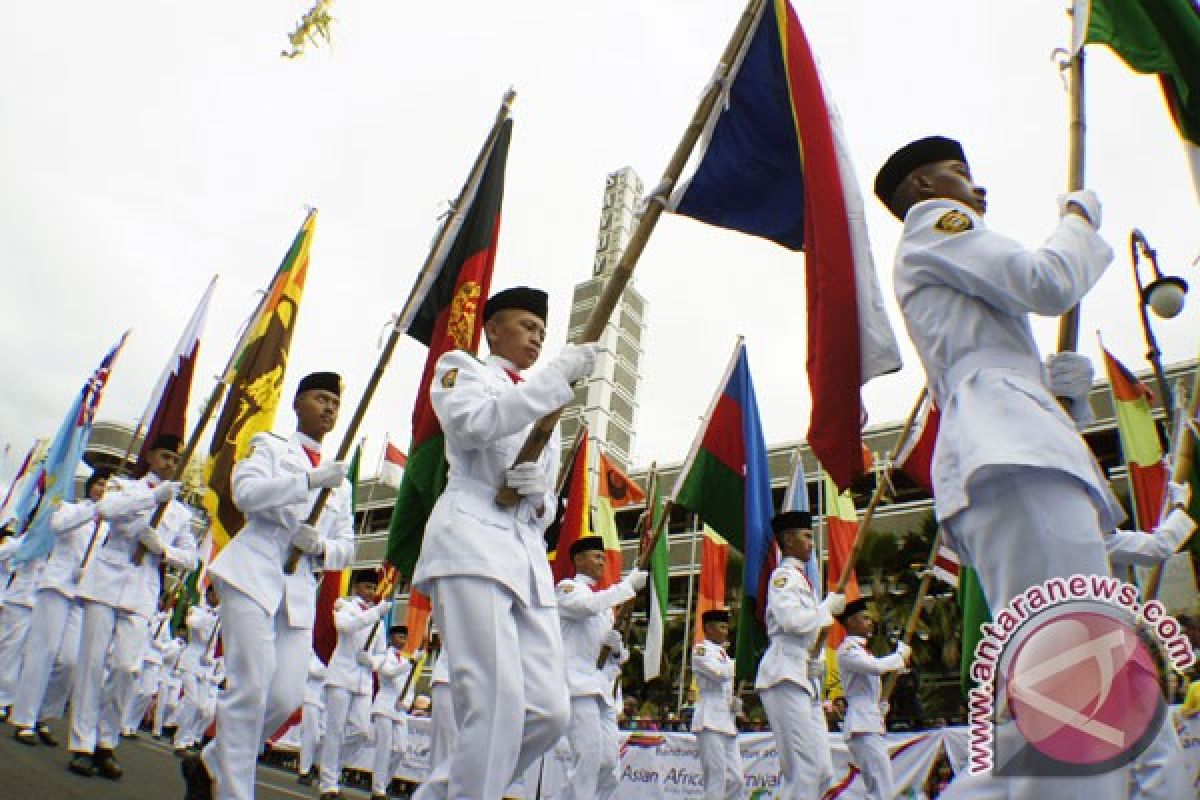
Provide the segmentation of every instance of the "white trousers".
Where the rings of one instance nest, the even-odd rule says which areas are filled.
[[[565,671],[565,659],[557,611],[554,607],[527,607],[498,582],[483,578],[463,576],[437,579],[433,595],[434,615],[441,622],[445,657],[448,663],[458,735],[450,755],[448,794],[449,800],[471,800],[500,797],[507,786],[556,743],[568,726],[570,710]]]
[[[114,750],[118,743],[119,728],[145,645],[148,623],[145,618],[104,604],[85,601],[83,605],[83,628],[71,704],[69,749],[73,752],[91,753],[97,746]]]
[[[314,763],[323,732],[323,710],[320,705],[312,703],[305,703],[302,708],[301,729],[301,744],[298,759],[298,771],[301,775],[306,774],[310,771]]]
[[[894,793],[894,779],[892,767],[883,735],[876,733],[854,733],[845,739],[852,761],[857,767],[862,777],[865,791],[865,800],[892,800]]]
[[[414,794],[412,800],[445,800],[448,793],[449,769],[450,760],[457,734],[452,692],[448,684],[438,682],[431,685],[431,723],[430,774]]]
[[[619,745],[615,730],[609,729],[605,705],[599,696],[590,695],[571,697],[571,717],[567,733],[571,751],[571,764],[566,777],[566,784],[560,796],[562,800],[594,800],[612,795],[618,785],[616,773]]]
[[[201,741],[204,732],[212,720],[212,690],[205,677],[189,670],[184,672],[181,692],[177,712],[177,727],[173,742],[174,748],[184,748],[189,747]]]
[[[130,705],[123,721],[124,729],[136,732],[139,728],[151,701],[152,701],[159,685],[163,666],[159,663],[144,661],[141,672],[135,686],[133,701]]]
[[[344,753],[349,753],[360,742],[365,739],[369,729],[367,720],[371,698],[366,695],[356,694],[343,687],[326,685],[324,691],[326,734],[322,740],[318,760],[320,775],[319,787],[322,793],[336,791],[339,787]]]
[[[758,692],[776,741],[782,777],[781,784],[774,796],[783,800],[819,800],[834,778],[825,717],[819,705],[806,690],[791,682],[783,682]]]
[[[220,693],[216,708],[217,734],[203,752],[203,760],[214,783],[213,800],[253,800],[257,757],[265,738],[273,734],[302,703],[311,649],[311,627],[295,628],[289,626],[286,609],[282,606],[269,613],[248,596],[225,582],[214,579],[221,600],[218,609],[226,672],[226,689]]]
[[[169,719],[173,717],[178,704],[181,687],[180,677],[175,669],[164,666],[160,676],[159,687],[156,696],[155,707],[152,725],[152,734],[157,737],[162,735],[163,724],[169,724]]]
[[[52,718],[58,709],[50,707],[57,704],[75,669],[79,647],[79,613],[71,614],[76,603],[55,590],[37,591],[20,671],[20,680],[15,695],[11,723],[18,728],[33,727],[36,722]],[[53,677],[56,691],[47,693]],[[76,622],[73,626],[68,624],[73,616]]]
[[[383,714],[376,714],[371,717],[374,728],[374,746],[372,776],[372,793],[385,795],[399,764],[399,753],[393,749],[399,741],[399,732],[396,728],[402,724]]]
[[[75,600],[70,608],[58,656],[51,668],[49,680],[42,703],[40,715],[42,719],[60,719],[65,717],[68,702],[71,697],[80,650],[83,612],[81,605]]]
[[[696,734],[704,778],[704,800],[739,800],[743,796],[745,780],[743,775],[742,762],[736,736],[709,730],[702,730]]]
[[[6,605],[0,608],[0,707],[8,707],[14,703],[26,638],[31,625],[32,609],[22,605]]]

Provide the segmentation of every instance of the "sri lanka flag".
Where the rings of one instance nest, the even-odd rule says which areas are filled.
[[[894,334],[884,308],[867,235],[862,198],[835,108],[825,93],[805,32],[787,0],[767,0],[760,9],[754,28],[725,81],[724,95],[708,120],[696,172],[673,193],[668,209],[707,223],[765,238],[789,249],[805,251],[807,308],[807,369],[812,397],[808,443],[841,489],[863,472],[860,430],[863,417],[859,387],[870,379],[900,369],[901,361]]]
[[[700,437],[696,455],[685,476],[681,473],[675,495],[675,503],[690,510],[744,555],[743,578],[743,597],[738,613],[736,651],[736,672],[738,679],[753,679],[767,640],[763,617],[766,599],[765,585],[775,564],[775,551],[770,524],[774,511],[766,448],[744,342],[739,338],[730,370],[721,388]]]

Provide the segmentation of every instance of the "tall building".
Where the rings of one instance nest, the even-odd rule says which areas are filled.
[[[576,387],[576,402],[562,416],[561,433],[565,460],[583,420],[593,436],[606,444],[606,452],[625,470],[630,470],[644,345],[646,302],[630,280],[599,340],[600,351],[595,372],[586,384]],[[633,169],[626,167],[607,175],[592,278],[575,286],[567,332],[569,342],[577,340],[601,294],[605,283],[617,265],[630,238],[643,188],[642,182]]]

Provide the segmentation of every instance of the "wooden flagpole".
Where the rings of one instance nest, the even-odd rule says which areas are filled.
[[[392,330],[345,433],[335,459],[343,462],[348,455],[371,400],[395,349],[400,339],[407,331],[444,266],[448,250],[462,224],[463,215],[479,187],[490,155],[503,125],[509,116],[516,93],[510,88],[505,94],[493,125],[460,193],[438,234],[406,302],[392,326]],[[333,490],[321,489],[305,523],[315,525]],[[286,574],[293,574],[303,553],[292,546],[283,569]]]
[[[910,645],[918,624],[921,614],[923,602],[927,595],[934,579],[933,570],[942,540],[940,526],[933,538],[930,554],[916,594],[913,607],[910,612],[901,640],[905,645]],[[892,671],[886,676],[882,690],[882,700],[886,702],[890,699],[897,683],[899,671]]]
[[[1084,98],[1085,59],[1082,45],[1071,57],[1067,65],[1070,99],[1068,181],[1067,191],[1076,191],[1084,188],[1085,149],[1086,124]],[[1079,304],[1060,317],[1057,346],[1058,352],[1076,351],[1078,343],[1079,319]]]
[[[640,216],[619,262],[605,284],[601,295],[592,310],[578,341],[582,343],[594,343],[601,337],[675,186],[725,87],[724,81],[745,45],[766,0],[749,0],[747,5],[718,63],[715,78],[706,89],[691,120],[666,167],[661,183],[646,200],[644,211]],[[553,433],[565,407],[536,422],[513,464],[536,461]],[[499,488],[495,502],[504,507],[513,507],[521,496],[513,489],[506,485]]]
[[[1171,453],[1172,474],[1170,480],[1177,483],[1188,483],[1195,457],[1197,416],[1200,411],[1200,368],[1195,373],[1189,401],[1185,406],[1179,392],[1176,393],[1179,416],[1176,420]],[[1156,599],[1160,588],[1163,568],[1161,563],[1154,566],[1146,583],[1143,596],[1145,602]]]
[[[927,388],[923,388],[907,418],[894,446],[888,456],[881,475],[877,477],[875,489],[860,520],[852,548],[833,591],[839,594],[843,593],[852,575],[857,561],[865,544],[868,528],[889,484],[887,478],[892,468],[892,462],[907,440],[925,400]],[[823,628],[810,652],[810,658],[818,657],[825,645],[829,628]]]

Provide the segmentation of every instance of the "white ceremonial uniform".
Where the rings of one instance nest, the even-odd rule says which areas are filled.
[[[394,752],[394,743],[399,740],[397,727],[404,725],[406,716],[401,707],[403,700],[399,694],[405,687],[414,668],[414,663],[390,646],[384,654],[373,658],[373,663],[378,674],[379,686],[371,707],[371,714],[374,733],[374,759],[372,771],[372,793],[386,795],[392,777],[398,764],[398,754]]]
[[[621,658],[623,647],[611,655],[604,668],[598,669],[597,664],[605,635],[613,629],[613,607],[633,597],[636,592],[625,579],[604,590],[595,590],[595,580],[585,575],[578,575],[557,584],[556,595],[566,660],[568,690],[571,697],[571,716],[567,734],[571,750],[571,764],[565,779],[562,800],[590,800],[610,796],[617,786],[615,775],[620,743],[614,738],[605,723],[606,711],[614,705],[613,671],[607,665]]]
[[[302,713],[301,744],[298,759],[298,773],[303,776],[311,771],[324,729],[324,702],[323,698],[326,667],[314,651],[310,656],[304,694]]]
[[[359,662],[360,653],[376,658],[385,652],[386,629],[382,623],[376,626],[386,605],[370,606],[358,597],[339,598],[334,607],[333,618],[337,636],[337,644],[327,666],[324,697],[327,735],[323,739],[319,753],[320,789],[322,793],[338,791],[343,760],[343,748],[352,748],[370,737],[371,729],[369,721],[373,683],[371,666]],[[373,627],[377,633],[371,637]]]
[[[430,687],[431,709],[430,771],[426,780],[413,795],[412,800],[445,800],[448,795],[448,787],[450,758],[457,732],[452,693],[449,683],[448,660],[443,652],[437,656],[432,669]]]
[[[513,508],[502,508],[493,500],[533,423],[570,402],[574,392],[557,368],[547,366],[519,384],[504,371],[511,364],[492,354],[485,364],[464,351],[451,351],[439,358],[431,386],[431,401],[445,435],[448,481],[427,522],[423,546],[412,584],[432,598],[435,616],[441,622],[459,730],[449,768],[450,798],[498,798],[515,775],[521,774],[559,739],[568,724],[570,709],[565,682],[562,640],[554,604],[554,589],[542,535],[553,518],[556,499],[551,488],[539,499],[523,498]],[[558,469],[559,439],[555,430],[537,462],[548,487],[552,485]]]
[[[745,779],[743,773],[734,710],[734,687],[735,663],[726,653],[723,647],[707,639],[694,647],[692,653],[692,667],[699,694],[693,712],[691,731],[696,734],[704,775],[705,786],[703,797],[707,800],[737,800],[743,796]]]
[[[212,678],[217,641],[214,637],[218,623],[218,609],[202,602],[189,608],[186,616],[187,644],[178,662],[182,689],[176,714],[177,726],[173,745],[177,749],[189,747],[198,741],[203,733],[204,711],[210,695],[209,685]]]
[[[315,614],[316,588],[315,570],[347,568],[354,556],[351,492],[348,480],[333,491],[316,525],[326,543],[323,557],[302,556],[293,575],[283,572],[292,537],[298,532],[320,490],[308,488],[307,475],[313,464],[303,447],[319,452],[319,444],[298,432],[287,440],[266,432],[253,437],[251,453],[233,468],[233,501],[247,518],[244,526],[208,567],[222,599],[219,608],[227,684],[217,703],[217,735],[204,751],[203,759],[213,782],[214,800],[250,800],[254,794],[256,759],[262,744],[302,703]]]
[[[990,609],[1001,609],[1026,588],[1054,577],[1111,572],[1102,535],[1125,517],[1098,463],[1049,389],[1028,315],[1059,316],[1078,303],[1102,275],[1114,255],[1089,222],[1066,213],[1043,245],[1034,251],[990,229],[975,211],[951,199],[930,199],[914,205],[907,214],[895,264],[894,289],[911,338],[922,361],[929,386],[942,414],[932,465],[936,512],[949,542],[965,564],[975,568]],[[955,781],[948,796],[975,797],[968,785],[1006,791],[1014,798],[1093,799],[1119,795],[1126,776],[1111,773],[1086,778],[1002,779],[980,776]]]
[[[33,608],[36,590],[46,559],[41,558],[14,567],[8,578],[3,595],[3,604],[0,608],[0,707],[10,707],[15,702],[25,644],[32,624]],[[17,542],[13,541],[9,553],[15,552]]]
[[[160,674],[151,731],[155,738],[161,737],[164,724],[171,724],[168,720],[174,718],[179,699],[182,683],[179,662],[186,645],[182,638],[174,638],[162,647],[162,669]]]
[[[140,674],[135,689],[134,701],[130,705],[123,722],[123,728],[125,733],[135,733],[139,728],[147,710],[157,691],[161,678],[164,648],[172,641],[170,622],[171,613],[166,611],[158,611],[151,620],[148,640],[143,656]]]
[[[140,524],[148,522],[156,505],[152,491],[160,479],[152,474],[137,480],[112,478],[107,492],[97,505],[98,512],[107,522],[107,533],[101,532],[102,540],[95,548],[78,585],[77,596],[83,605],[83,627],[71,705],[70,751],[89,753],[97,747],[114,749],[148,633],[148,625],[156,605],[157,589],[150,598],[151,586],[160,586],[159,571],[162,561],[181,570],[193,568],[197,546],[191,533],[192,515],[181,502],[171,501],[157,529],[164,546],[163,555],[146,552],[140,565],[134,563]]]
[[[832,616],[819,606],[801,561],[787,556],[773,572],[770,579],[765,620],[770,644],[759,665],[755,685],[776,739],[783,782],[777,795],[781,800],[807,800],[821,797],[832,781],[833,776],[826,721],[820,700],[820,688],[811,683],[809,655],[822,629],[832,624]]]
[[[71,683],[79,651],[79,609],[75,602],[77,572],[97,521],[95,503],[88,498],[78,502],[61,504],[50,517],[49,525],[56,539],[38,581],[28,637],[20,670],[20,681],[16,694],[11,722],[16,728],[28,728],[55,715],[49,707]],[[72,616],[76,617],[74,625],[68,623]],[[47,692],[52,683],[56,691]]]
[[[898,652],[881,658],[873,656],[867,649],[865,637],[848,635],[837,650],[837,662],[847,704],[843,733],[848,749],[863,778],[866,800],[892,800],[894,779],[892,767],[884,738],[886,731],[883,713],[880,675],[905,668],[904,659]]]

